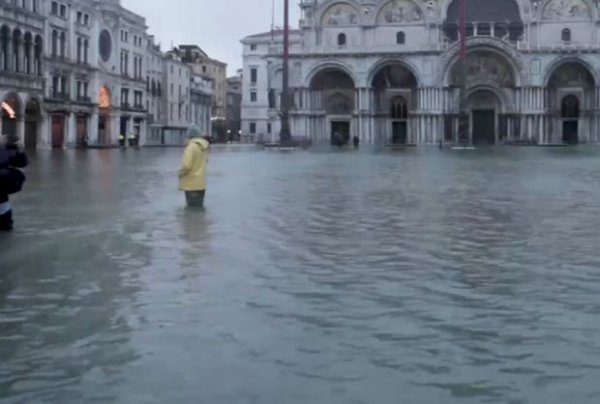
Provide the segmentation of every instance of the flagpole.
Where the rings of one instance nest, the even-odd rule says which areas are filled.
[[[289,108],[290,110],[289,101],[290,97],[289,84],[289,0],[284,0],[284,21],[283,44],[283,79],[281,103],[281,121],[280,146],[285,147],[291,146],[292,138],[289,120]]]
[[[459,0],[459,29],[460,35],[460,57],[459,61],[460,65],[460,90],[458,137],[458,142],[460,146],[468,146],[471,142],[469,134],[469,117],[467,111],[467,66],[466,62],[467,50],[467,28],[466,0]]]

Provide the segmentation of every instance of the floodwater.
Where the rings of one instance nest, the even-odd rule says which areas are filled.
[[[14,199],[17,230],[12,234],[0,234],[0,403],[62,403],[103,402],[125,403],[288,404],[506,403],[581,404],[600,403],[600,149],[505,148],[494,151],[456,152],[418,149],[397,152],[291,153],[215,149],[212,155],[206,212],[186,211],[175,181],[180,149],[41,152],[34,158],[25,192]]]

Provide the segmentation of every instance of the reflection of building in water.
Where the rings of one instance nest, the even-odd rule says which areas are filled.
[[[360,136],[362,144],[384,144],[392,142],[433,145],[441,140],[455,141],[457,137],[459,88],[458,0],[375,0],[367,2],[352,0],[304,1],[300,5],[303,14],[299,30],[292,31],[290,71],[293,107],[291,122],[294,135],[308,138],[317,143],[330,142],[335,131]],[[543,144],[567,142],[600,142],[600,85],[596,71],[600,66],[600,36],[596,35],[599,12],[593,2],[585,0],[466,0],[468,25],[467,90],[470,135],[475,143],[532,142]],[[243,133],[276,141],[280,127],[278,110],[280,105],[282,32],[275,31],[244,38],[244,74]]]

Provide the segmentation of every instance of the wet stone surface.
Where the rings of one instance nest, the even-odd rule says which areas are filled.
[[[459,153],[419,150],[399,152],[297,153],[293,154],[224,150],[212,153],[206,212],[185,211],[175,178],[180,149],[135,151],[41,152],[34,158],[25,192],[13,199],[17,229],[13,234],[0,234],[0,403],[50,402],[185,403],[308,403],[317,404],[378,403],[502,403],[589,404],[600,400],[600,149],[507,149]]]

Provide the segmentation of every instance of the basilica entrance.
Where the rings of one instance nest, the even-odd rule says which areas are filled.
[[[494,145],[496,142],[496,133],[495,122],[496,114],[495,110],[474,110],[472,114],[473,126],[472,134],[473,138],[473,145],[479,146]]]
[[[468,101],[471,119],[471,139],[473,144],[477,146],[490,146],[496,144],[498,139],[497,128],[498,130],[497,119],[498,112],[501,108],[500,101],[494,92],[486,89],[482,89],[474,92],[469,96]]]
[[[574,145],[579,143],[579,128],[580,106],[579,99],[573,95],[569,95],[563,98],[561,108],[561,113],[563,124],[562,142],[566,144]]]
[[[343,146],[349,144],[350,140],[350,121],[331,121],[331,144],[337,146]]]

